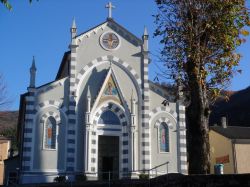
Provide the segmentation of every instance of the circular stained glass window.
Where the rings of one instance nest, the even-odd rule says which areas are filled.
[[[100,41],[103,48],[107,50],[113,50],[119,47],[120,42],[119,38],[115,33],[111,32],[107,32],[103,34],[100,39],[102,41]]]

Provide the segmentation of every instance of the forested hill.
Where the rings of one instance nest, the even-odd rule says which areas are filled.
[[[0,114],[0,134],[7,129],[16,129],[17,125],[18,115],[18,111],[1,111]]]
[[[247,88],[239,91],[229,93],[230,96],[228,102],[224,99],[220,99],[216,102],[212,108],[212,112],[210,118],[210,125],[215,125],[213,124],[221,125],[221,117],[227,117],[227,121],[229,126],[246,126],[250,127],[250,87]]]

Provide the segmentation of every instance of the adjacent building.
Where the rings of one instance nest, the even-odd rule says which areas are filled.
[[[231,174],[250,173],[250,164],[248,163],[248,159],[250,156],[250,127],[228,126],[224,125],[222,126],[214,126],[210,127],[209,137],[210,141],[210,145],[211,167],[211,173],[214,173],[214,164],[224,164],[224,174]]]
[[[3,136],[0,136],[0,185],[4,184],[3,183],[4,177],[4,160],[8,158],[9,154],[9,151],[11,147],[11,139]]]

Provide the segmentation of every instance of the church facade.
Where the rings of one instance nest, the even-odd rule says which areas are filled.
[[[109,16],[107,20],[99,25],[85,32],[78,35],[75,22],[72,23],[70,50],[64,54],[56,79],[52,82],[39,87],[35,87],[35,79],[36,69],[34,60],[30,70],[31,76],[28,92],[21,96],[19,133],[21,141],[20,156],[20,183],[52,182],[57,175],[66,175],[70,180],[74,180],[75,176],[82,173],[86,175],[87,180],[102,179],[106,177],[106,172],[111,172],[111,178],[137,177],[142,173],[146,173],[151,169],[162,164],[157,170],[157,174],[176,173],[187,173],[186,133],[185,128],[185,107],[179,102],[170,102],[165,106],[160,103],[169,96],[165,90],[151,82],[148,77],[149,53],[147,29],[145,29],[141,39],[128,31]],[[156,169],[150,172],[151,177],[155,176]]]

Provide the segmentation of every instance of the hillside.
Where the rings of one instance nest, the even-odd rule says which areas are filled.
[[[2,131],[9,128],[16,128],[17,126],[18,115],[18,111],[1,111],[0,114],[0,135]]]
[[[233,93],[232,93],[230,97],[229,98],[229,102],[224,99],[220,99],[216,102],[212,108],[212,112],[210,118],[210,125],[214,125],[215,124],[220,125],[221,123],[221,117],[225,116],[226,117],[227,117],[229,127],[230,126],[249,126],[250,128],[250,87],[247,88]]]

